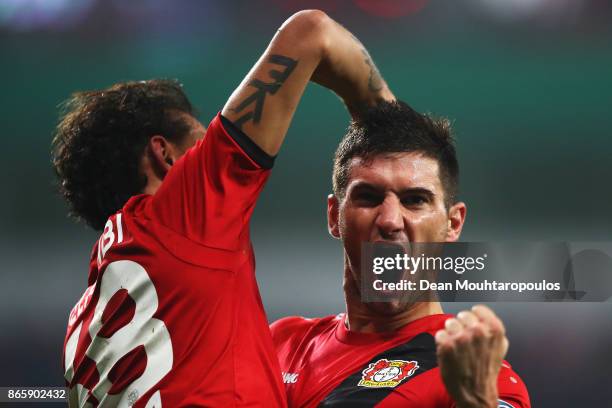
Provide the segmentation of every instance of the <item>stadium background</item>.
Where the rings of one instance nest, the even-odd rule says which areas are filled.
[[[66,219],[64,204],[54,191],[49,146],[60,102],[73,91],[107,86],[117,81],[166,77],[179,78],[207,124],[267,44],[277,27],[292,12],[305,7],[323,8],[363,40],[396,94],[419,110],[449,116],[454,121],[462,170],[462,199],[468,203],[468,220],[462,240],[583,241],[610,240],[612,194],[610,189],[612,140],[612,5],[606,1],[554,0],[424,0],[240,1],[0,0],[0,15],[2,160],[0,214],[0,386],[62,385],[61,350],[68,312],[86,286],[88,254],[97,234]],[[340,244],[326,235],[325,198],[330,189],[331,156],[347,124],[347,115],[335,96],[313,85],[307,91],[257,209],[252,227],[262,296],[271,320],[294,313],[313,317],[342,311]],[[612,334],[611,304],[532,304],[493,304],[506,323],[511,343],[509,360],[527,382],[534,407],[608,406]],[[467,305],[449,304],[445,308],[453,313]]]

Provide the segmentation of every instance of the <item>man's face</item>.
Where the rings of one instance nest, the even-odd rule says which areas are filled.
[[[447,209],[444,202],[445,194],[439,175],[439,166],[436,160],[422,155],[418,152],[379,155],[368,161],[358,157],[352,159],[349,165],[349,180],[344,198],[340,201],[331,196],[328,203],[329,232],[343,241],[346,260],[357,288],[361,285],[361,273],[360,266],[362,242],[402,243],[413,242],[441,242],[454,241],[459,238],[465,215],[465,204],[458,203]],[[400,305],[379,305],[380,307],[396,309]]]

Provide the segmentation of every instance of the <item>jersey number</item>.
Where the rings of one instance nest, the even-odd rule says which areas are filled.
[[[131,406],[165,376],[171,369],[173,361],[173,353],[170,335],[163,321],[152,317],[158,307],[158,297],[154,285],[145,269],[138,263],[126,260],[111,262],[105,270],[100,283],[100,295],[89,327],[83,327],[84,322],[80,323],[67,341],[65,351],[66,380],[72,382],[74,375],[74,363],[81,330],[87,330],[92,340],[85,353],[86,358],[94,362],[98,373],[98,381],[87,389],[85,385],[77,383],[70,389],[70,402],[81,407],[88,405],[91,395],[102,405],[127,407]],[[161,408],[161,399],[158,390],[146,403],[147,408]]]

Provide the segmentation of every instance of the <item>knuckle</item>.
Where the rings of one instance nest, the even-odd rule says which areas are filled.
[[[456,342],[457,346],[462,347],[472,342],[472,336],[467,334],[462,334],[455,339],[455,344]]]
[[[479,304],[472,307],[472,312],[481,318],[489,318],[495,316],[494,312],[487,306],[480,304]]]
[[[436,332],[434,336],[436,340],[441,340],[447,337],[448,335],[448,334],[445,329],[441,329]]]
[[[458,313],[457,316],[458,319],[467,319],[471,317],[472,313],[468,311],[462,311]]]
[[[471,331],[473,336],[477,338],[484,338],[488,336],[490,331],[486,330],[486,329],[484,325],[479,323],[472,327]]]
[[[477,322],[478,318],[472,312],[468,311],[461,311],[457,316],[457,318],[469,326],[474,324]]]
[[[451,318],[445,321],[445,327],[447,330],[456,328],[460,325],[459,321],[455,318]]]
[[[505,328],[502,322],[498,319],[498,320],[493,322],[490,326],[490,330],[493,335],[498,336],[505,336]]]

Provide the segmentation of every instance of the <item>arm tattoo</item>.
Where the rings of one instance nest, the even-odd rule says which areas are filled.
[[[380,92],[383,88],[383,80],[381,75],[378,69],[374,63],[370,55],[364,46],[361,42],[356,36],[349,32],[350,35],[357,44],[361,47],[361,51],[364,57],[364,61],[369,68],[368,85],[368,89],[372,92]]]
[[[364,61],[369,67],[368,85],[368,89],[372,92],[378,92],[382,90],[383,86],[383,81],[380,73],[378,69],[375,65],[366,49],[362,48],[362,52],[365,58]]]
[[[282,55],[274,54],[269,57],[267,62],[284,67],[282,71],[271,69],[267,72],[273,81],[268,83],[255,78],[248,84],[257,90],[245,99],[238,105],[230,110],[236,113],[240,113],[246,108],[254,103],[254,109],[248,111],[233,122],[238,128],[242,129],[243,124],[251,119],[254,123],[258,123],[261,119],[265,98],[267,94],[274,95],[281,87],[295,68],[298,61]]]

